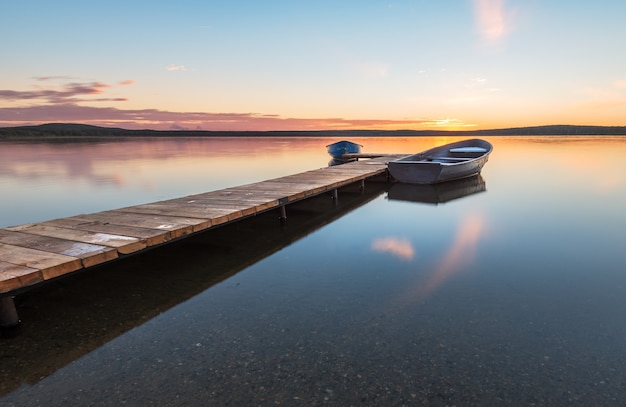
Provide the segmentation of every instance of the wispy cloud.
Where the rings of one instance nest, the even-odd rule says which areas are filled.
[[[606,83],[602,86],[588,87],[577,90],[580,97],[579,101],[574,103],[578,108],[591,109],[604,112],[615,109],[622,109],[626,104],[626,80],[619,80],[608,84]]]
[[[505,11],[505,0],[472,0],[476,22],[476,26],[479,33],[483,40],[490,44],[498,43],[501,40],[512,30],[512,15]]]
[[[467,86],[468,88],[472,88],[481,87],[487,82],[487,79],[485,78],[478,77],[476,78],[472,78]]]
[[[353,65],[355,70],[360,73],[361,76],[368,78],[382,78],[388,76],[389,71],[390,69],[388,64],[372,62],[355,62]]]
[[[35,90],[26,91],[0,90],[0,100],[13,101],[22,101],[26,100],[39,101],[40,103],[59,104],[87,102],[118,101],[126,101],[126,98],[113,98],[105,97],[94,98],[90,96],[102,94],[113,86],[99,82],[72,82],[57,86],[35,86]],[[53,77],[42,77],[37,80],[45,82],[54,78]],[[123,81],[119,85],[130,85],[134,83],[133,81]]]
[[[336,60],[337,64],[343,66],[361,78],[372,80],[383,78],[389,76],[391,69],[391,65],[388,63],[381,60],[371,53],[364,55],[359,55],[347,46],[342,46],[334,43],[328,45],[329,51],[334,59]]]
[[[66,76],[44,76],[42,77],[35,77],[32,79],[38,80],[36,81],[41,81],[60,80],[70,80],[77,79],[72,77]]]
[[[186,71],[186,67],[183,65],[176,65],[172,64],[164,68],[168,71]]]

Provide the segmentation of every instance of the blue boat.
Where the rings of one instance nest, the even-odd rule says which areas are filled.
[[[328,145],[326,146],[329,154],[332,158],[339,160],[343,160],[343,154],[357,154],[361,152],[361,145],[347,140],[343,140]]]

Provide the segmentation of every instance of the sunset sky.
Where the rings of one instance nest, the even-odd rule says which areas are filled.
[[[0,2],[0,127],[57,122],[80,123],[123,128],[229,130],[421,129],[467,130],[557,124],[626,125],[626,1],[487,0],[289,1],[91,1],[7,0]]]

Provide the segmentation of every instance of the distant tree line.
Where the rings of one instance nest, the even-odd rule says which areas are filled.
[[[626,126],[592,126],[556,125],[469,131],[417,130],[343,130],[321,131],[224,131],[178,130],[165,131],[153,130],[130,130],[78,124],[66,124],[52,123],[35,126],[25,126],[0,128],[0,139],[9,139],[14,138],[35,140],[44,138],[48,139],[52,138],[62,140],[81,138],[150,137],[340,137],[344,138],[355,137],[404,137],[458,135],[481,136],[497,135],[508,136],[557,135],[571,136],[618,135],[626,135]]]
[[[578,136],[609,135],[626,135],[626,126],[591,126],[569,125],[550,125],[546,126],[541,126],[501,129],[472,131],[474,134],[489,135],[553,135]]]

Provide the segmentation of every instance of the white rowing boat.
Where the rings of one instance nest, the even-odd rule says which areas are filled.
[[[392,177],[401,183],[424,184],[434,184],[472,176],[480,173],[494,147],[489,142],[479,139],[469,139],[437,147],[412,155],[388,162],[388,170]]]

